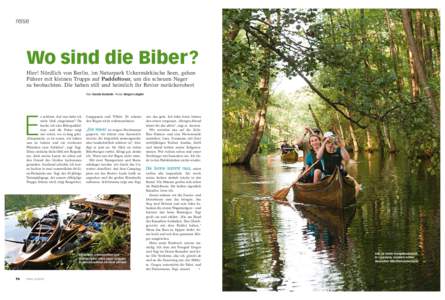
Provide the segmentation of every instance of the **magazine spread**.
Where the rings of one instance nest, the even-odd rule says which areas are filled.
[[[78,1],[70,4],[53,1],[20,1],[2,4],[0,15],[2,37],[0,79],[2,92],[0,127],[3,140],[1,150],[0,211],[1,296],[18,298],[58,296],[73,299],[81,295],[119,299],[130,295],[228,298],[252,297],[269,298],[274,291],[284,298],[295,298],[295,293],[328,292],[334,297],[357,297],[347,292],[426,292],[425,297],[441,297],[440,120],[441,4],[433,1],[417,2],[385,1],[354,3],[350,1],[301,3],[293,1],[186,1],[169,0],[158,3],[139,1]],[[415,297],[419,294],[404,293],[403,297]],[[373,297],[373,293],[360,293],[364,297]]]

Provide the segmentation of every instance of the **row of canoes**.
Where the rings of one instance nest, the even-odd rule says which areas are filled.
[[[21,268],[27,265],[38,265],[43,264],[60,259],[74,252],[83,250],[94,242],[94,237],[100,230],[101,224],[109,218],[108,216],[98,216],[94,214],[93,207],[76,214],[65,220],[65,224],[62,226],[57,210],[51,210],[34,224],[21,249],[15,260],[10,266],[13,268]]]

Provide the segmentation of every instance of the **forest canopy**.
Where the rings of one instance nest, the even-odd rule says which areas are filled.
[[[345,138],[352,151],[404,153],[416,164],[425,159],[431,162],[428,170],[432,173],[437,173],[439,167],[440,143],[440,19],[438,11],[433,9],[398,10],[388,9],[225,9],[223,16],[223,162],[230,164],[249,164],[251,156],[259,152],[266,153],[278,148],[280,142],[286,139],[292,141],[302,134],[303,126],[316,127],[315,116],[322,130],[333,130]],[[277,78],[284,76],[288,78],[300,77],[306,84],[306,88],[285,92],[273,91],[273,85]]]

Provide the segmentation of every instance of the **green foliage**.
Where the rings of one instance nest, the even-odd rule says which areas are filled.
[[[79,252],[74,252],[76,253],[73,253],[69,256],[68,261],[66,266],[66,270],[86,270],[87,268],[85,264],[83,264],[79,258]]]
[[[264,61],[263,49],[257,46],[251,44],[242,28],[244,23],[248,22],[252,16],[253,10],[225,10],[223,16],[224,31],[223,34],[224,39],[223,48],[223,76],[224,80],[223,93],[223,159],[224,163],[234,162],[243,152],[250,138],[253,126],[256,110],[259,104],[259,93],[258,84],[260,80],[260,74],[264,68],[270,67],[271,61]]]
[[[439,130],[434,126],[427,100],[421,89],[421,95],[413,99],[410,88],[411,80],[408,49],[399,11],[395,10],[381,10],[355,10],[326,10],[319,15],[318,24],[321,29],[315,37],[318,50],[316,55],[319,62],[319,71],[314,80],[326,96],[337,100],[337,104],[343,111],[347,108],[355,119],[360,118],[366,121],[375,145],[379,144],[379,139],[385,139],[384,133],[381,137],[376,128],[386,126],[392,141],[396,144],[398,149],[407,153],[415,166],[425,159],[431,160],[427,171],[435,175],[439,169]],[[332,110],[328,105],[324,104],[328,111],[318,111],[323,123],[329,128],[338,123]],[[434,94],[439,96],[439,73],[430,73],[429,84]],[[366,144],[366,131],[354,129],[360,144]],[[431,31],[433,19],[424,17],[421,22],[429,23]],[[340,121],[342,128],[348,128],[349,124],[344,118]],[[391,42],[393,42],[397,57],[391,54]],[[434,53],[435,49],[424,49]],[[352,139],[348,136],[349,144]],[[428,12],[423,11],[425,17]],[[425,38],[420,36],[416,39]]]
[[[399,144],[405,145],[405,149],[414,166],[413,170],[415,169],[426,160],[430,162],[426,168],[429,173],[434,175],[439,174],[440,164],[440,136],[439,130],[434,127],[432,120],[424,117],[428,115],[429,109],[425,101],[418,104],[404,107],[399,118],[399,125],[404,135],[399,136]]]
[[[56,205],[68,199],[77,196],[75,195],[62,195],[52,194],[48,195],[40,194],[36,195],[20,194],[9,194],[5,196],[5,212],[9,212],[22,210],[28,207],[47,207],[52,205]]]
[[[129,243],[130,229],[130,225],[126,224],[122,225],[118,225],[114,223],[107,223],[102,227],[102,231],[94,237],[95,241],[93,248],[93,253],[101,253],[114,252],[118,251],[124,247],[125,245]]]
[[[86,265],[80,261],[80,252],[76,251],[76,252],[72,253],[66,257],[55,262],[54,263],[54,268],[60,270],[84,270],[88,269]]]
[[[343,132],[348,143],[352,143],[352,129],[361,148],[367,148],[369,142],[380,150],[396,150],[406,152],[415,164],[424,159],[430,160],[428,172],[438,174],[440,157],[439,129],[434,124],[432,102],[439,106],[440,84],[440,28],[437,10],[411,10],[413,29],[417,24],[423,31],[423,35],[415,31],[415,40],[422,46],[419,50],[425,65],[428,83],[434,99],[430,100],[421,86],[417,95],[412,87],[412,65],[400,10],[370,9],[337,9],[315,10],[287,9],[224,10],[223,17],[224,23],[223,76],[224,80],[223,151],[224,162],[230,162],[237,158],[249,140],[256,109],[258,105],[258,82],[262,70],[267,66],[273,70],[273,78],[284,76],[291,78],[300,73],[310,77],[311,82],[323,95],[332,100],[330,105],[307,91],[303,101],[297,95],[271,93],[267,113],[267,125],[260,147],[260,151],[269,151],[277,148],[279,141],[286,139],[290,140],[297,136],[303,125],[314,125],[306,105],[311,103],[324,131],[334,129]],[[230,40],[230,33],[235,29],[240,31],[235,40]],[[276,54],[264,60],[265,48]],[[355,121],[367,126],[367,130],[357,128]],[[333,104],[340,112],[333,110]],[[350,115],[351,123],[345,115]]]
[[[19,224],[26,227],[30,227],[33,225],[36,218],[35,214],[34,213],[31,209],[26,209],[26,208],[22,210],[21,210],[17,216],[17,220]]]
[[[270,151],[275,150],[280,146],[280,142],[284,140],[295,143],[298,138],[302,135],[305,126],[316,127],[315,123],[310,114],[308,107],[309,103],[314,108],[319,108],[320,104],[319,100],[307,89],[302,89],[289,94],[282,92],[272,95],[272,103],[268,111],[267,118],[269,122],[267,133],[268,141],[261,141],[263,145],[268,142],[266,148]]]
[[[291,24],[300,34],[304,33],[303,23],[317,17],[313,11],[264,9],[254,9],[236,10],[224,10],[223,15],[223,103],[224,110],[223,115],[223,163],[234,162],[243,152],[251,138],[257,110],[261,108],[269,108],[272,100],[268,97],[261,97],[262,89],[261,84],[264,74],[268,74],[268,84],[270,88],[278,72],[284,72],[288,77],[292,75],[289,69],[283,69],[275,53],[257,41],[245,29],[255,27],[255,30],[266,32],[268,41],[279,43],[280,31]],[[266,113],[266,128],[261,140],[260,152],[270,151],[277,148],[277,139],[275,127],[276,123],[270,124],[274,114]],[[305,64],[314,62],[312,56],[302,57],[301,62]],[[305,67],[305,71],[313,70],[313,65]],[[286,134],[290,134],[289,130],[285,129]]]

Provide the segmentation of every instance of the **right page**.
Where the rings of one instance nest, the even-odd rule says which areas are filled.
[[[261,8],[251,9],[223,9],[223,262],[223,291],[440,291],[440,11],[435,8],[402,9],[338,8]]]

